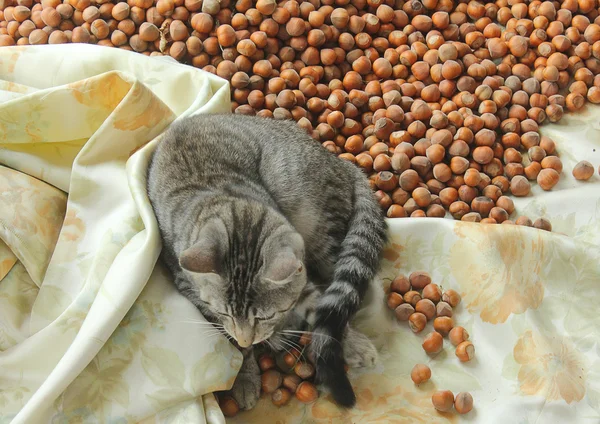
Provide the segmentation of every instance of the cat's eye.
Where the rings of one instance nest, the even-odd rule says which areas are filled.
[[[266,321],[272,319],[276,316],[277,313],[275,313],[267,317],[256,317],[254,318],[258,321]]]

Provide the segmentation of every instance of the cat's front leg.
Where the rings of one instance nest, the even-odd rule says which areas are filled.
[[[240,350],[245,358],[231,390],[231,396],[235,399],[242,410],[248,410],[253,408],[256,404],[260,396],[261,384],[261,379],[259,367],[253,352],[253,347]]]

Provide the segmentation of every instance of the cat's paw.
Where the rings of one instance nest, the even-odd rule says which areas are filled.
[[[231,396],[235,399],[242,410],[248,410],[253,408],[257,403],[260,396],[261,384],[261,379],[260,374],[248,373],[239,373],[231,390]]]
[[[351,368],[360,367],[369,367],[375,365],[378,359],[378,353],[376,348],[367,336],[351,328],[349,328],[344,338],[343,344],[344,356],[345,363]]]

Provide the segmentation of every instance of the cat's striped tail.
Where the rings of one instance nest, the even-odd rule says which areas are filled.
[[[316,319],[311,346],[316,366],[316,375],[319,382],[329,389],[335,401],[342,406],[350,407],[355,404],[356,398],[344,369],[344,358],[342,344],[343,336],[350,320],[359,308],[367,290],[369,284],[378,270],[381,252],[386,240],[386,226],[381,209],[366,181],[362,178],[356,182],[354,192],[354,211],[349,223],[347,234],[341,245],[340,253],[335,266],[333,280],[318,302],[316,312]]]

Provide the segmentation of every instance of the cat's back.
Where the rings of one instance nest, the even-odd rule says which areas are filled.
[[[241,173],[251,178],[255,172],[276,171],[303,175],[309,179],[317,175],[322,177],[333,178],[340,173],[346,174],[353,171],[347,164],[343,164],[314,140],[294,122],[230,114],[222,115],[200,115],[186,118],[176,123],[166,132],[153,157],[151,170],[170,174],[175,169],[186,170],[187,178],[194,176],[201,178],[205,175],[227,170]]]

